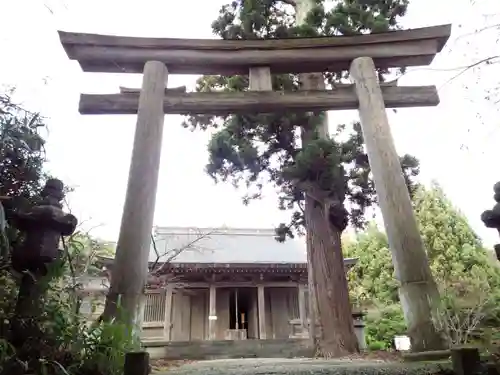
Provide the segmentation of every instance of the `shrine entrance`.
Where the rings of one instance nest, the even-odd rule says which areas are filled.
[[[230,313],[229,330],[243,331],[246,339],[257,338],[251,330],[249,330],[249,320],[253,311],[254,314],[256,312],[251,310],[256,303],[257,295],[256,288],[235,288],[230,292],[229,299],[229,315]]]

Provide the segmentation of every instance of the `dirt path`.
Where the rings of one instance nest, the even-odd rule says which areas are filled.
[[[337,375],[346,374],[352,374],[355,367],[358,373],[366,373],[363,368],[370,368],[372,373],[377,373],[374,368],[386,369],[389,367],[394,368],[395,373],[405,373],[405,371],[399,372],[398,369],[408,368],[403,364],[399,363],[386,363],[378,361],[357,359],[353,360],[346,359],[330,360],[303,358],[290,359],[262,358],[254,359],[234,359],[202,361],[183,364],[178,367],[170,368],[165,372],[160,372],[156,374],[181,375],[280,375],[324,375],[333,374]]]

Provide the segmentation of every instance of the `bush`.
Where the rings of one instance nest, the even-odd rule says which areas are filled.
[[[387,346],[385,342],[377,341],[372,341],[367,344],[370,351],[378,351],[387,349]]]
[[[478,281],[475,283],[470,283],[463,282],[447,285],[441,291],[441,303],[438,307],[437,313],[434,318],[435,325],[443,334],[447,341],[449,346],[476,345],[487,346],[497,341],[500,337],[498,329],[500,321],[499,318],[499,299],[487,283],[482,284]]]
[[[122,375],[125,353],[138,348],[139,342],[132,336],[132,331],[122,324],[113,322],[90,325],[78,312],[80,301],[74,290],[68,289],[59,277],[49,284],[49,289],[43,301],[43,310],[41,315],[35,323],[41,334],[42,340],[24,344],[17,353],[9,340],[14,312],[17,287],[13,276],[5,271],[0,277],[0,284],[8,286],[1,291],[0,308],[0,316],[4,317],[0,323],[1,336],[0,343],[0,372],[5,371],[12,375],[23,374],[27,371],[52,375]],[[29,363],[25,364],[20,363],[19,358],[29,358]]]
[[[369,312],[366,318],[366,327],[365,329],[367,345],[370,350],[386,350],[392,348],[394,336],[401,335],[406,333],[406,326],[401,308],[397,305],[391,305],[389,306],[385,306],[375,311]]]

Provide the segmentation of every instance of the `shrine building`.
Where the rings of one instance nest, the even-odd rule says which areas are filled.
[[[142,336],[144,341],[250,340],[308,338],[308,316],[307,261],[305,243],[300,240],[288,240],[283,243],[276,241],[274,229],[202,228],[159,227],[155,229],[154,242],[151,246],[149,267],[156,276],[149,279],[143,306]],[[353,314],[355,329],[361,347],[365,346],[359,314]],[[101,258],[104,264],[112,274],[112,259]],[[345,259],[346,271],[354,265],[357,259]],[[100,293],[97,289],[87,288],[88,292]],[[163,255],[159,260],[157,254]]]

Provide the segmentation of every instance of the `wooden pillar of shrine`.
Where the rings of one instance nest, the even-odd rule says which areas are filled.
[[[164,334],[166,342],[171,340],[172,320],[173,297],[173,285],[168,284],[166,288],[165,304],[164,327]]]
[[[306,316],[306,310],[305,297],[307,285],[301,284],[299,284],[297,290],[298,288],[298,300],[299,314],[299,318],[303,327],[307,327]]]
[[[212,284],[209,288],[209,313],[208,322],[209,320],[208,327],[209,325],[208,334],[208,339],[211,340],[215,340],[216,338],[216,325],[217,321],[216,304],[216,286]]]
[[[266,321],[265,310],[266,312],[265,305],[265,292],[264,285],[258,285],[257,289],[258,299],[258,311],[259,333],[259,339],[266,339]]]

